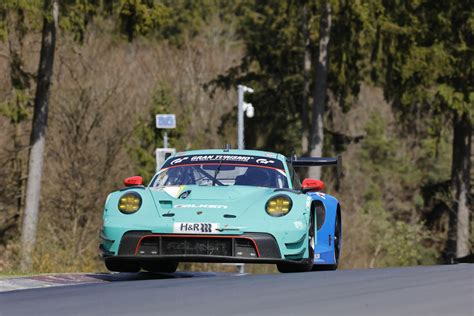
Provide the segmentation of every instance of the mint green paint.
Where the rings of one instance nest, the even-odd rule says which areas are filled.
[[[309,208],[308,195],[285,191],[274,192],[274,188],[267,188],[247,186],[209,186],[187,185],[181,187],[181,192],[190,189],[191,193],[187,199],[178,199],[167,193],[164,188],[132,188],[111,193],[107,199],[104,212],[103,236],[115,242],[102,243],[107,251],[117,254],[120,241],[124,233],[131,230],[149,230],[153,233],[173,233],[173,226],[175,222],[205,223],[218,223],[223,231],[213,235],[238,235],[251,232],[271,233],[279,245],[283,260],[287,256],[292,256],[291,259],[300,259],[308,256],[307,242],[307,234],[309,226]],[[271,197],[284,194],[290,197],[293,203],[292,209],[287,215],[280,217],[272,217],[265,212],[265,204]],[[226,152],[222,150],[202,150],[176,154],[168,159],[178,156],[202,154],[234,154],[262,156],[282,160],[288,178],[288,171],[285,157],[279,154],[267,152],[247,150],[243,151],[233,150]],[[118,209],[118,204],[120,197],[129,192],[136,192],[142,197],[142,204],[139,210],[132,214],[123,214]],[[174,217],[166,217],[162,215],[169,212],[175,213]],[[236,218],[224,218],[224,214],[233,214]],[[291,179],[287,179],[291,188]]]

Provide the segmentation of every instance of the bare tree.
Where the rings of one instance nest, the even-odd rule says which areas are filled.
[[[328,45],[330,40],[331,20],[331,6],[328,0],[324,0],[322,6],[322,10],[320,20],[320,28],[319,49],[318,60],[316,65],[315,78],[315,84],[313,94],[312,117],[311,137],[309,147],[311,156],[316,157],[322,156],[324,138],[323,119],[325,109],[328,68]],[[320,168],[310,168],[309,173],[310,177],[319,179],[321,176],[321,172]]]
[[[454,199],[454,204],[450,214],[449,222],[448,251],[448,256],[460,258],[470,254],[470,218],[471,214],[470,203],[471,199],[470,194],[471,149],[472,129],[472,123],[468,112],[461,114],[455,114],[453,122],[454,133],[453,136],[453,158],[451,175],[452,187],[452,195]]]
[[[25,209],[22,228],[21,271],[27,271],[31,269],[32,263],[31,255],[34,247],[36,236],[40,195],[46,132],[47,128],[48,108],[49,93],[53,68],[54,56],[56,41],[56,36],[58,21],[58,4],[57,0],[44,0],[44,13],[51,12],[51,16],[46,15],[43,21],[42,37],[40,59],[37,77],[37,83],[34,107],[34,111],[30,141],[30,147],[28,177],[27,183]]]

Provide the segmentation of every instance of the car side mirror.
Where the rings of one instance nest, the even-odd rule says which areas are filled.
[[[320,180],[308,178],[305,178],[302,184],[302,192],[306,193],[307,192],[313,192],[320,191],[324,189],[324,182]]]
[[[133,176],[125,179],[124,182],[123,182],[126,187],[134,186],[143,185],[143,178],[140,176]]]

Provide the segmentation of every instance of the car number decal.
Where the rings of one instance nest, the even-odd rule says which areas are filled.
[[[173,233],[177,233],[200,234],[210,234],[217,233],[219,228],[219,224],[217,223],[199,223],[179,222],[175,222],[173,225]]]

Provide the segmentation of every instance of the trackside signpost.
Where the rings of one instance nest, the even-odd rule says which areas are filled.
[[[156,156],[156,169],[158,170],[167,158],[176,152],[175,148],[169,148],[167,130],[176,128],[176,119],[175,114],[157,114],[155,120],[156,118],[156,129],[164,129],[163,148],[157,148],[155,152]]]
[[[244,97],[245,92],[252,93],[255,91],[253,89],[243,85],[238,85],[238,149],[244,149],[245,145],[244,140],[244,111],[247,117],[252,118],[254,115],[254,108],[252,104],[245,102]],[[232,265],[236,265],[238,268],[241,274],[245,273],[245,265],[240,263],[236,264],[229,264]]]
[[[238,149],[244,149],[245,144],[244,143],[244,112],[246,113],[247,117],[252,118],[254,115],[254,108],[252,104],[244,101],[244,96],[245,92],[252,93],[255,91],[251,88],[247,87],[243,85],[238,85]]]

